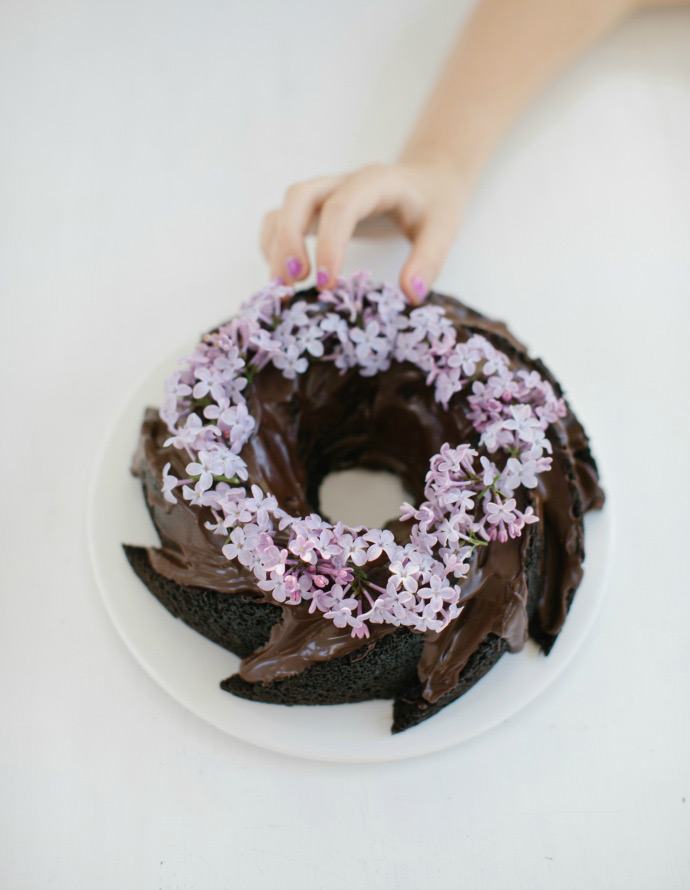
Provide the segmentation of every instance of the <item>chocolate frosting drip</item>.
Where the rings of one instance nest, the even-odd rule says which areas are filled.
[[[274,494],[283,508],[294,514],[319,513],[318,492],[322,479],[332,471],[355,466],[388,470],[399,475],[413,498],[421,500],[429,459],[445,443],[477,442],[477,434],[466,419],[462,393],[457,394],[446,412],[436,403],[421,371],[408,364],[393,364],[388,372],[363,379],[355,369],[341,375],[329,362],[316,362],[303,374],[290,381],[270,366],[257,374],[250,388],[250,408],[258,427],[242,452],[252,481]],[[512,651],[521,649],[528,635],[526,556],[536,534],[544,543],[537,617],[541,631],[554,637],[562,626],[573,594],[581,579],[584,554],[582,514],[604,502],[584,430],[572,412],[552,428],[553,468],[542,476],[530,499],[540,519],[522,538],[478,548],[463,588],[464,610],[442,633],[426,632],[418,670],[423,699],[432,703],[456,685],[464,665],[489,632],[503,637]],[[222,556],[221,539],[203,526],[210,514],[181,500],[176,506],[166,502],[159,491],[163,467],[169,460],[177,477],[184,478],[187,455],[164,444],[168,434],[155,409],[147,409],[133,472],[142,478],[151,515],[161,538],[161,547],[148,549],[151,566],[160,574],[180,584],[230,594],[241,592],[275,604],[257,585],[252,573]],[[389,625],[373,626],[370,639],[358,640],[317,613],[310,615],[308,603],[282,606],[283,619],[274,626],[268,643],[243,660],[239,675],[249,683],[279,680],[319,663],[374,645],[377,639],[398,629]],[[527,357],[524,346],[499,322],[491,321],[449,297],[433,294],[431,301],[443,305],[463,338],[479,332],[510,356],[516,367],[535,369],[561,389],[542,363]],[[406,541],[407,526],[393,519],[388,525],[402,544]]]

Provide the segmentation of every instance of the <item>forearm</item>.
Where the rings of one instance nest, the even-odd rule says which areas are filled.
[[[440,161],[458,170],[469,184],[478,174],[496,145],[525,105],[565,66],[637,5],[629,0],[480,0],[460,34],[437,84],[410,137],[400,160],[410,162]]]

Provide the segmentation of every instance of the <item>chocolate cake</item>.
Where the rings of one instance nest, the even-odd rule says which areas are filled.
[[[358,636],[311,609],[308,599],[297,603],[277,602],[247,567],[224,556],[214,532],[208,527],[209,511],[180,498],[174,504],[163,496],[162,482],[167,464],[180,479],[190,456],[168,443],[170,430],[155,408],[147,409],[132,470],[142,483],[146,503],[160,538],[160,548],[123,547],[133,570],[170,613],[242,659],[238,673],[220,682],[223,689],[242,698],[279,704],[328,704],[380,699],[393,699],[393,733],[408,729],[431,716],[468,691],[505,653],[520,650],[530,635],[547,655],[556,641],[582,576],[584,554],[583,515],[604,503],[586,433],[567,405],[563,415],[547,427],[553,465],[533,487],[515,494],[521,510],[531,507],[538,521],[526,525],[521,536],[488,541],[472,550],[469,572],[462,582],[461,612],[442,629],[421,631],[384,622],[370,624],[367,636]],[[408,362],[393,362],[382,372],[363,377],[356,367],[344,370],[327,361],[315,361],[289,380],[273,365],[264,366],[252,379],[246,395],[257,426],[240,452],[248,470],[248,481],[273,494],[282,509],[297,517],[319,512],[319,490],[322,480],[333,471],[356,467],[390,471],[399,476],[417,504],[422,501],[429,462],[445,443],[478,445],[479,435],[467,416],[466,391],[454,393],[445,411],[438,403],[424,371]],[[560,386],[542,362],[529,357],[524,346],[500,322],[492,321],[450,297],[433,292],[426,304],[441,307],[462,341],[478,333],[510,359],[511,367],[537,373],[561,396]],[[392,519],[386,526],[402,546],[409,540],[410,523]],[[293,299],[317,300],[316,290],[297,293]],[[385,570],[375,563],[372,578]]]

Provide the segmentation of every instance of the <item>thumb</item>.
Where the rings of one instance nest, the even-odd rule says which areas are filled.
[[[405,294],[413,305],[419,305],[426,297],[431,286],[440,272],[453,241],[457,226],[451,220],[438,217],[426,219],[413,239],[412,250],[401,272],[400,283]]]

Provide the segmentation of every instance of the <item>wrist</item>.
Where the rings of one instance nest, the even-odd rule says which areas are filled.
[[[486,160],[486,152],[473,150],[468,143],[461,148],[453,147],[444,142],[440,142],[430,139],[414,140],[401,152],[399,163],[410,166],[432,168],[450,180],[456,179],[466,187],[477,178]]]

